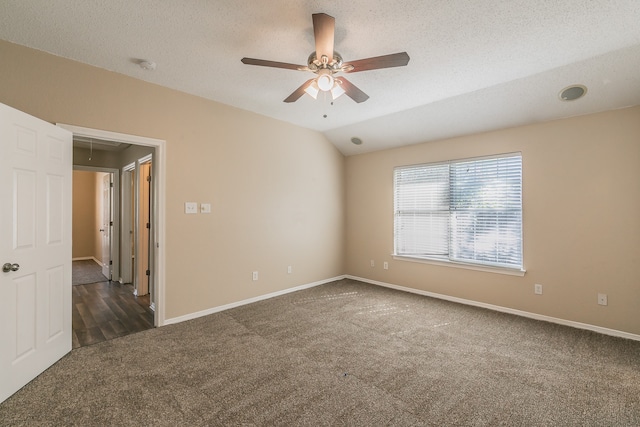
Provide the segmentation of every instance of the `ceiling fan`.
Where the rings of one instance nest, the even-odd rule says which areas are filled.
[[[334,39],[335,21],[334,17],[322,13],[312,14],[315,43],[315,51],[309,55],[306,66],[251,58],[241,58],[244,64],[313,72],[318,76],[308,80],[283,101],[289,103],[297,101],[305,92],[315,99],[320,91],[330,92],[334,100],[344,93],[358,103],[365,101],[370,97],[342,76],[334,77],[337,73],[350,73],[391,67],[406,66],[410,58],[406,52],[391,54],[352,61],[344,63],[340,54],[334,50]]]

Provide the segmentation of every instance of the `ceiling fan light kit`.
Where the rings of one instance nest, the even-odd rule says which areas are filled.
[[[313,98],[316,99],[319,92],[319,88],[315,80],[314,82],[313,80],[312,84],[308,85],[305,89],[304,91]]]
[[[334,100],[338,98],[340,96],[345,93],[345,90],[341,87],[340,82],[336,80],[336,81],[331,90],[332,98]]]
[[[344,63],[341,55],[334,50],[335,18],[323,13],[312,14],[316,50],[309,55],[306,66],[251,58],[242,58],[241,62],[245,64],[312,72],[318,76],[309,80],[304,83],[283,101],[288,103],[296,101],[306,93],[316,99],[320,91],[331,93],[333,101],[345,93],[358,104],[365,101],[370,97],[342,76],[334,77],[337,73],[350,73],[391,67],[406,66],[410,58],[406,52],[399,53],[363,59]]]
[[[330,92],[332,96],[332,100],[336,99],[345,93],[345,90],[341,86],[339,81],[335,79],[331,76],[326,80],[320,78],[324,76],[321,76],[317,78],[312,80],[311,84],[307,85],[304,91],[313,98],[316,99],[320,91]]]
[[[334,85],[334,80],[331,72],[326,69],[323,69],[318,72],[318,77],[316,78],[316,82],[320,90],[324,91],[328,91],[332,89]]]

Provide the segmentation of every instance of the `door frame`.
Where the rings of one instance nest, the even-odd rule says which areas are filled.
[[[113,226],[111,227],[110,246],[110,256],[112,263],[110,270],[111,274],[110,280],[117,281],[117,278],[120,277],[120,249],[119,251],[120,245],[119,239],[120,233],[120,222],[118,213],[120,208],[119,203],[120,205],[119,197],[114,197],[114,195],[119,194],[119,188],[120,184],[119,177],[119,169],[78,165],[73,165],[73,170],[101,173],[107,173],[111,174],[111,178],[113,185],[111,200],[111,205],[110,209],[112,213],[112,218]]]
[[[132,200],[136,192],[131,190],[132,180],[131,173],[135,174],[136,166],[136,161],[122,167],[121,174],[121,198],[122,202],[121,207],[122,211],[121,232],[121,264],[120,277],[123,283],[129,283],[134,284],[134,276],[132,273],[133,264],[132,259],[133,252],[131,246],[131,239],[136,237],[134,228],[135,214],[130,214],[134,208]]]
[[[166,234],[166,141],[158,139],[125,134],[65,124],[57,122],[57,126],[72,132],[74,136],[107,140],[129,144],[155,147],[155,172],[152,176],[153,192],[153,231],[152,239],[153,243],[153,270],[155,278],[155,293],[153,302],[155,306],[154,326],[163,326],[165,322],[165,267],[166,252],[165,248]]]
[[[151,219],[149,224],[153,225],[153,187],[150,193],[144,193],[143,188],[146,184],[146,175],[142,174],[145,165],[149,164],[149,175],[153,178],[153,154],[149,154],[141,158],[136,161],[135,206],[135,240],[136,244],[135,251],[135,292],[137,296],[140,289],[145,289],[144,285],[141,283],[140,278],[144,278],[141,271],[144,267],[141,261],[146,260],[147,269],[153,272],[154,259],[151,253],[152,243],[152,235],[147,233],[141,223],[145,222],[142,216],[144,213],[148,213]],[[150,293],[151,308],[155,311],[153,286],[155,277],[151,273],[147,279],[146,288],[147,292],[142,294]],[[144,195],[148,195],[149,199],[145,199]]]

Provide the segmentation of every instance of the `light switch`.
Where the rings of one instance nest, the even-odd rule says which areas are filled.
[[[198,203],[196,202],[185,202],[185,213],[188,214],[197,214],[198,212]]]
[[[201,213],[211,213],[211,204],[209,203],[202,203],[201,206]]]

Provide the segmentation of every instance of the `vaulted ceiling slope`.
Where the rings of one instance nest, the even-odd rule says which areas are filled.
[[[0,38],[2,39],[323,132],[345,155],[349,155],[415,143],[640,104],[640,1],[636,0],[470,0],[353,0],[348,2],[272,0],[268,1],[100,0],[25,0],[0,2]],[[334,101],[306,96],[289,105],[281,101],[310,77],[306,72],[243,65],[240,58],[251,57],[304,65],[314,46],[311,14],[321,12],[335,17],[335,48],[346,61],[406,51],[411,58],[408,66],[350,74],[349,80],[371,97],[359,105],[344,95]],[[558,92],[573,83],[587,86],[587,96],[572,102],[559,101]],[[155,71],[144,70],[138,65],[142,59],[157,63]],[[357,136],[365,142],[358,147],[349,140]]]

